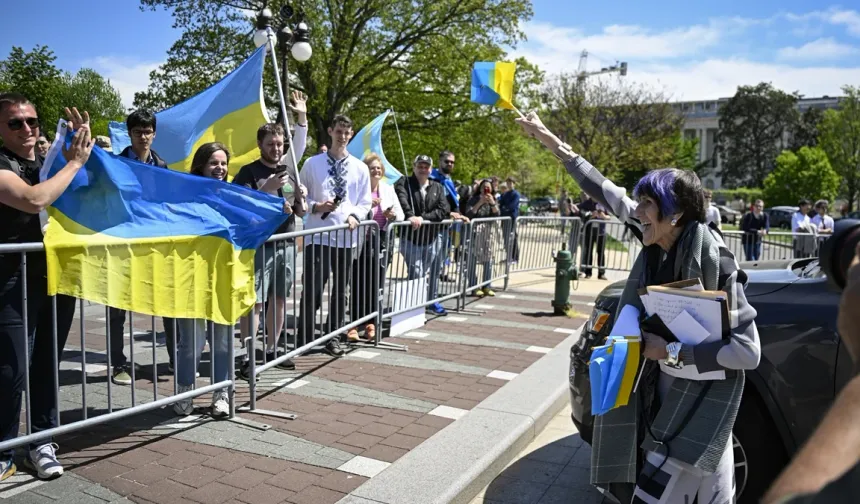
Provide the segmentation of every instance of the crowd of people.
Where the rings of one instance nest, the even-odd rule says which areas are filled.
[[[229,147],[217,142],[204,143],[193,154],[190,174],[236,184],[282,198],[285,220],[274,234],[294,233],[260,247],[255,253],[254,278],[256,305],[239,323],[243,339],[257,337],[259,317],[265,312],[264,362],[279,360],[278,368],[295,369],[294,361],[282,357],[291,336],[296,347],[319,340],[321,348],[333,356],[343,356],[341,337],[351,342],[376,339],[379,329],[375,315],[392,252],[387,233],[393,223],[404,222],[397,242],[410,280],[427,278],[423,300],[430,314],[446,316],[446,309],[437,300],[437,288],[448,273],[443,268],[454,257],[462,259],[477,296],[494,296],[491,285],[495,248],[502,247],[501,227],[497,221],[476,229],[474,236],[479,248],[462,246],[467,227],[476,218],[519,215],[519,197],[513,177],[505,182],[504,194],[498,195],[499,178],[475,180],[470,187],[453,180],[455,155],[443,149],[436,165],[428,155],[416,155],[409,174],[392,185],[383,182],[386,166],[375,153],[358,160],[346,150],[353,133],[353,122],[345,115],[336,115],[327,129],[332,141],[298,167],[295,161],[303,158],[307,142],[306,95],[293,91],[289,106],[296,118],[292,132],[277,123],[262,124],[257,131],[258,160],[241,167],[232,180],[228,182]],[[25,375],[29,369],[29,407],[33,433],[57,427],[57,392],[50,377],[58,372],[53,352],[53,322],[56,315],[57,349],[61,356],[74,316],[77,299],[66,296],[47,296],[45,253],[27,253],[26,274],[20,253],[0,253],[0,441],[17,438]],[[39,174],[50,146],[33,103],[18,93],[0,93],[0,218],[6,223],[0,232],[0,244],[42,242],[44,229],[39,216],[60,196],[87,161],[95,145],[110,149],[109,139],[93,138],[87,113],[67,109],[70,130],[75,132],[70,146],[62,148],[67,165],[50,178],[41,182]],[[162,318],[170,373],[175,376],[178,394],[192,390],[206,341],[211,349],[214,383],[229,380],[229,358],[235,328],[205,320]],[[151,111],[140,108],[125,119],[131,144],[117,155],[166,170],[168,166],[153,148],[157,132],[157,118]],[[134,372],[125,351],[127,311],[109,306],[106,317],[111,383],[132,387]],[[54,478],[64,473],[51,437],[31,443],[24,463],[42,479]],[[287,297],[301,284],[301,300],[294,334],[286,335]],[[216,418],[230,414],[226,388],[212,393],[211,412]],[[16,472],[12,449],[0,454],[0,480]],[[302,220],[303,277],[296,277],[296,226]],[[330,282],[327,320],[320,326],[315,319],[323,307],[323,295]],[[188,416],[194,408],[191,398],[174,403],[175,413]],[[240,377],[252,379],[250,358],[237,370]],[[482,283],[476,279],[479,266],[483,268]],[[350,324],[346,333],[327,338]],[[505,231],[504,244],[511,238]]]

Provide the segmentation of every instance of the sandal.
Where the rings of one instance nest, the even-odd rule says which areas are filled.
[[[358,331],[354,328],[349,330],[347,334],[347,338],[348,342],[359,342],[360,340],[358,333]]]
[[[368,324],[365,328],[365,336],[367,341],[375,341],[376,334],[375,325],[373,324]]]

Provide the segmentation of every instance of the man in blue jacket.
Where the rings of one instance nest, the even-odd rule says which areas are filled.
[[[439,167],[432,170],[430,179],[438,182],[443,185],[450,210],[450,219],[461,220],[465,223],[469,222],[461,210],[461,203],[465,205],[465,202],[461,202],[456,186],[452,177],[455,161],[455,157],[453,153],[447,150],[443,150],[439,156]],[[433,271],[441,271],[439,280],[449,282],[454,281],[448,274],[447,268],[442,268],[444,260],[446,265],[450,264],[450,248],[451,242],[450,233],[446,233],[443,238],[441,253],[436,256],[435,261],[439,262],[433,267]],[[460,233],[463,229],[463,224],[458,222],[453,225],[453,232]]]
[[[518,262],[519,253],[515,230],[516,222],[519,215],[519,210],[521,195],[515,188],[516,180],[512,177],[507,177],[506,182],[508,189],[505,193],[501,195],[499,203],[501,216],[506,216],[511,217],[512,222],[510,232],[504,234],[506,248],[509,252],[512,263]],[[513,247],[509,247],[510,236],[513,236]]]

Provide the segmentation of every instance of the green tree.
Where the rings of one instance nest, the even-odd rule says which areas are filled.
[[[796,151],[804,146],[813,147],[818,146],[819,142],[820,126],[824,116],[824,111],[817,108],[810,107],[804,113],[797,116],[797,122],[791,129],[791,136],[789,146],[789,150]]]
[[[68,73],[64,74],[60,100],[63,106],[76,107],[80,110],[85,110],[89,112],[91,119],[91,127],[94,135],[108,135],[108,123],[112,120],[124,120],[125,112],[119,92],[110,83],[94,70],[85,68],[73,75]]]
[[[21,47],[13,46],[8,57],[0,62],[0,91],[13,91],[23,94],[34,104],[41,120],[44,132],[52,133],[62,113],[63,81],[62,73],[53,65],[56,58],[51,50],[45,46],[38,45],[30,52],[25,52]]]
[[[680,130],[683,120],[674,110],[663,93],[638,84],[597,79],[581,82],[571,75],[562,75],[544,85],[539,96],[544,109],[542,116],[550,129],[614,181],[629,188],[650,169],[674,166],[695,169],[697,159],[693,155],[696,144],[680,138]]]
[[[0,62],[0,91],[13,91],[23,94],[34,104],[41,120],[42,132],[50,136],[55,130],[58,120],[64,116],[64,107],[75,107],[89,112],[93,131],[96,135],[108,135],[107,125],[110,120],[122,119],[124,111],[119,93],[109,82],[92,69],[81,69],[75,74],[60,71],[54,64],[56,57],[48,47],[38,45],[30,52],[26,52],[19,47],[13,47],[8,57]]]
[[[761,83],[754,86],[740,86],[733,97],[719,109],[719,138],[718,149],[723,162],[722,173],[724,183],[731,187],[745,186],[756,187],[760,186],[765,177],[773,170],[775,160],[780,152],[788,148],[786,138],[798,122],[798,113],[795,106],[799,97],[798,93],[789,94],[775,88],[769,83]]]
[[[289,2],[310,26],[310,39],[314,53],[308,62],[289,61],[289,87],[305,91],[309,96],[310,135],[316,145],[328,142],[327,126],[336,113],[348,113],[358,129],[389,107],[395,109],[408,165],[417,153],[426,153],[435,158],[441,149],[451,149],[457,156],[456,177],[465,179],[491,170],[495,173],[505,172],[519,165],[516,136],[518,130],[510,111],[472,104],[469,95],[470,71],[474,62],[505,59],[504,47],[514,47],[523,36],[518,26],[533,14],[529,0],[296,0]],[[169,51],[167,63],[152,73],[150,89],[136,96],[135,106],[146,105],[159,109],[189,97],[218,80],[252,52],[253,21],[246,12],[258,12],[265,4],[277,14],[284,0],[142,0],[143,8],[168,8],[182,34]],[[522,59],[517,74],[517,104],[523,104],[542,75]],[[383,132],[388,159],[404,171],[395,132],[388,124]],[[267,103],[274,104],[273,76],[266,76]]]
[[[841,181],[839,175],[832,168],[825,152],[820,148],[801,147],[796,153],[786,150],[776,158],[776,168],[765,177],[763,184],[763,196],[769,205],[794,205],[803,198],[813,201],[820,199],[834,200],[837,195]]]
[[[860,188],[860,88],[845,85],[843,89],[845,96],[840,102],[840,110],[826,110],[821,126],[820,142],[833,167],[841,176],[844,182],[843,193],[848,199],[849,208],[853,210]]]

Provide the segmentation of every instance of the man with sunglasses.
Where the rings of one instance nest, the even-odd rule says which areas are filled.
[[[58,415],[56,390],[53,385],[58,368],[53,358],[54,303],[47,293],[47,266],[44,252],[27,252],[25,266],[20,253],[0,253],[0,442],[18,437],[25,373],[29,365],[29,380],[28,407],[34,433],[56,427]],[[0,174],[0,244],[41,242],[43,238],[39,214],[59,197],[88,159],[93,146],[87,111],[81,116],[76,109],[65,109],[69,119],[69,128],[77,130],[68,148],[62,149],[67,164],[47,181],[40,182],[41,157],[35,152],[40,133],[40,124],[35,108],[24,96],[17,93],[1,93],[0,101]],[[39,478],[48,479],[62,476],[63,470],[55,455],[56,446],[49,438],[30,445],[25,463],[37,472]],[[74,298],[57,295],[57,354],[61,354],[74,312]],[[14,449],[0,453],[0,482],[16,472],[13,460]]]
[[[131,159],[162,168],[167,168],[167,164],[152,148],[156,133],[157,120],[155,114],[146,109],[138,109],[130,114],[126,119],[126,123],[131,145],[125,148],[119,155]],[[129,363],[124,353],[124,326],[126,318],[126,310],[110,307],[109,312],[109,326],[108,330],[111,346],[111,379],[114,384],[121,385],[132,385]],[[163,322],[169,359],[169,369],[172,374],[174,368],[175,344],[175,322],[173,318],[163,317]]]

